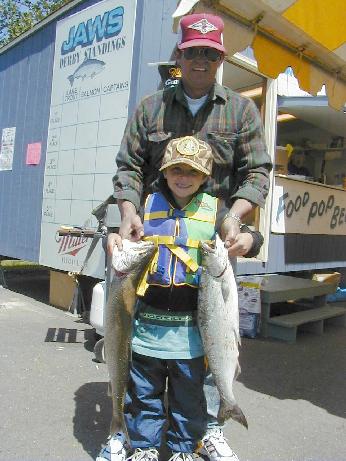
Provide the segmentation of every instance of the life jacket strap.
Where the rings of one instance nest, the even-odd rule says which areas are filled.
[[[147,236],[143,237],[143,240],[152,241],[156,246],[161,245],[171,246],[173,245],[182,246],[186,246],[190,248],[199,248],[200,240],[196,240],[188,238],[177,236],[164,236],[155,235],[151,236]],[[213,243],[213,241],[209,240],[202,240],[209,245]]]
[[[188,217],[188,218],[204,222],[212,223],[213,224],[215,220],[213,216],[208,215],[201,212],[188,211],[173,209],[169,209],[171,210],[152,212],[144,214],[144,220],[164,219],[169,217],[174,218],[181,218]]]

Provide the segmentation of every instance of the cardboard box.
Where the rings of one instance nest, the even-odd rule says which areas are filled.
[[[239,333],[241,337],[255,338],[257,335],[259,329],[260,315],[261,314],[248,312],[245,310],[240,310],[239,315]]]
[[[261,295],[260,290],[263,278],[263,276],[258,276],[255,275],[251,276],[239,276],[237,277],[239,312],[239,324],[240,336],[244,337],[255,338],[258,332],[260,320],[261,306]]]
[[[238,295],[239,309],[244,310],[251,313],[261,313],[261,299],[260,290],[263,276],[257,276],[239,276],[236,278],[238,287]]]
[[[287,175],[288,171],[288,153],[286,148],[281,146],[277,146],[276,148],[275,161],[275,173],[280,174]]]
[[[76,283],[73,277],[64,272],[50,271],[50,282],[49,303],[56,307],[61,308],[68,311],[72,303],[76,286]]]

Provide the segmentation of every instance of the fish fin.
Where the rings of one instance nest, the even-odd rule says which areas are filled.
[[[234,328],[234,332],[236,343],[239,345],[241,345],[241,339],[239,330],[239,326],[238,328]]]
[[[236,368],[234,376],[234,380],[236,380],[238,376],[239,376],[241,372],[241,368],[239,363],[238,361]]]
[[[70,83],[71,87],[73,86],[74,80],[74,75],[72,75],[74,74],[70,75],[67,77]]]
[[[240,408],[237,404],[230,406],[228,406],[226,402],[222,401],[221,402],[217,417],[218,422],[222,425],[223,424],[230,418],[238,422],[248,429],[248,424],[245,416]]]
[[[230,288],[229,283],[224,280],[223,279],[221,286],[222,296],[225,303],[226,303],[230,295]]]

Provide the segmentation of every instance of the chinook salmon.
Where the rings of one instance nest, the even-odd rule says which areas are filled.
[[[137,285],[144,270],[154,253],[155,247],[152,242],[131,242],[123,239],[123,250],[119,251],[116,246],[113,253],[112,263],[114,274],[110,287],[105,316],[105,335],[104,339],[105,351],[105,358],[108,369],[110,384],[110,391],[113,406],[111,428],[111,434],[122,432],[128,437],[123,411],[128,379],[132,333],[132,325],[135,307]]]
[[[246,419],[242,411],[236,402],[233,392],[233,382],[241,371],[238,360],[238,344],[240,344],[239,327],[238,296],[236,283],[232,267],[228,257],[228,252],[220,238],[217,235],[215,249],[205,243],[201,243],[203,266],[200,283],[198,299],[198,324],[209,367],[220,395],[220,405],[217,417],[219,423],[222,424],[231,417],[246,427],[248,427]]]

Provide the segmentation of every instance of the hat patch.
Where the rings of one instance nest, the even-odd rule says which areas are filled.
[[[198,142],[195,138],[188,136],[186,136],[179,141],[176,147],[177,151],[182,155],[187,156],[193,156],[199,153],[199,146]]]
[[[218,30],[218,28],[211,23],[206,19],[205,18],[193,24],[187,27],[198,31],[204,35],[210,32]]]

